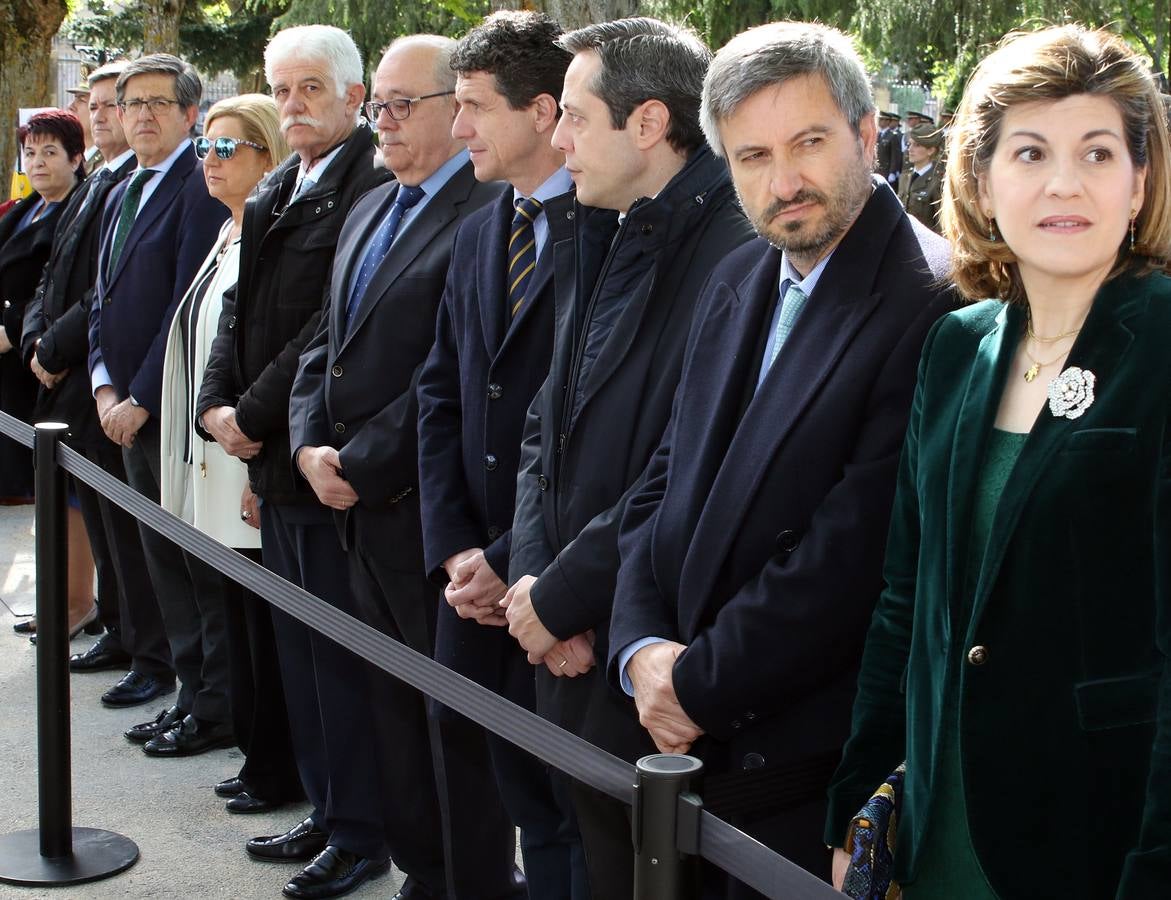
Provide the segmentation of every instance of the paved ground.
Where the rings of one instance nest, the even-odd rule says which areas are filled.
[[[99,695],[121,676],[116,672],[72,676],[73,824],[114,830],[136,841],[142,854],[135,866],[115,878],[76,887],[47,890],[0,885],[0,898],[94,898],[149,897],[278,898],[284,882],[299,870],[296,865],[253,863],[243,850],[243,842],[252,835],[278,833],[307,814],[303,806],[263,815],[236,816],[226,813],[211,786],[237,772],[242,759],[238,750],[223,750],[184,760],[151,759],[121,736],[126,727],[151,718],[170,702],[166,700],[128,710],[109,710],[99,704]],[[33,612],[35,582],[31,507],[0,508],[0,710],[0,756],[5,774],[0,789],[0,834],[37,826],[35,701],[35,648],[10,630],[15,615]],[[354,897],[390,897],[401,884],[402,874],[393,869],[391,876],[368,884]],[[76,653],[94,639],[81,636],[72,643]]]

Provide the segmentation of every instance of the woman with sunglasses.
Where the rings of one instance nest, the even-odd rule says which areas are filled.
[[[215,441],[204,441],[194,428],[194,409],[211,345],[217,332],[225,292],[234,288],[238,277],[241,229],[245,203],[266,175],[289,154],[272,97],[249,93],[217,102],[206,115],[204,135],[194,141],[210,194],[229,208],[231,215],[180,304],[170,329],[164,365],[162,398],[161,505],[223,543],[258,559],[260,510],[250,488],[245,463],[226,454]],[[257,795],[234,799],[231,811],[256,812],[297,797],[301,791],[287,743],[287,726],[275,659],[263,652],[265,629],[271,632],[266,605],[225,577],[226,625],[230,667],[229,693],[235,737],[247,757],[241,776]],[[266,690],[266,703],[257,705],[256,696]]]
[[[867,637],[849,740],[832,789],[827,840],[841,847],[852,814],[898,764],[907,760],[892,872],[908,900],[1105,900],[1151,900],[1171,896],[1171,334],[1171,157],[1162,101],[1145,62],[1116,35],[1069,25],[1008,38],[973,74],[950,132],[942,219],[952,247],[952,279],[972,305],[942,317],[926,340],[901,465],[886,554],[885,585]],[[834,870],[840,874],[849,858],[839,849]]]

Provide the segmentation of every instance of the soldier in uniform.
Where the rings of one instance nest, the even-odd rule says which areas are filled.
[[[911,130],[908,142],[907,167],[899,179],[898,196],[908,213],[936,232],[940,233],[939,216],[939,206],[942,195],[944,167],[941,157],[945,133],[933,125],[921,124]]]
[[[897,184],[903,165],[902,135],[899,129],[901,118],[897,113],[882,110],[877,117],[879,132],[877,140],[875,173],[886,179],[892,186]]]

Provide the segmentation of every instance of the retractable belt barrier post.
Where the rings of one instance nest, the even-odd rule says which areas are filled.
[[[639,799],[634,815],[639,827],[635,840],[636,866],[642,872],[635,900],[688,900],[698,881],[692,874],[695,857],[701,856],[772,900],[842,900],[830,886],[704,809],[699,798],[687,790],[702,766],[691,756],[661,755],[644,758],[640,772],[630,765],[321,601],[180,520],[57,440],[65,426],[55,426],[54,436],[44,464],[38,462],[37,503],[38,618],[42,613],[42,581],[60,588],[57,609],[58,642],[58,657],[48,660],[38,654],[38,676],[53,663],[64,694],[58,704],[64,711],[64,768],[58,784],[69,784],[65,586],[64,491],[60,468],[65,470],[143,523],[278,608],[357,655],[579,781],[629,805]],[[0,837],[0,880],[17,881],[6,874],[10,857],[35,855],[37,830]],[[84,849],[81,833],[91,832],[124,842],[134,854],[120,867],[72,880],[93,880],[123,870],[137,859],[137,847],[120,835],[73,827],[71,860],[78,860]],[[58,486],[44,488],[56,508],[59,547],[41,543],[42,527],[51,532],[53,526],[42,522],[42,480],[53,477]],[[0,411],[0,433],[28,447],[33,443],[33,428]],[[45,816],[45,788],[42,782],[41,825],[60,828],[61,814]],[[8,842],[30,833],[35,839],[18,853],[6,851]],[[38,717],[61,713],[41,702]],[[66,791],[64,819],[69,822],[68,795]],[[52,884],[64,881],[19,882]]]
[[[37,424],[34,443],[36,536],[37,702],[39,827],[0,836],[0,881],[24,885],[57,886],[94,881],[117,874],[138,860],[138,845],[122,835],[101,829],[72,827],[71,799],[71,746],[69,721],[66,493],[63,470],[56,464],[60,439],[67,431],[67,425],[56,423]]]

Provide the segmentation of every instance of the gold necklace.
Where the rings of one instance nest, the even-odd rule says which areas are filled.
[[[1044,362],[1039,361],[1030,353],[1026,342],[1024,349],[1026,355],[1032,363],[1030,367],[1026,372],[1024,376],[1025,381],[1031,383],[1036,379],[1042,369],[1059,361],[1065,357],[1068,353],[1067,351],[1048,361]]]
[[[1076,329],[1062,333],[1052,337],[1040,337],[1032,330],[1031,321],[1027,325],[1027,336],[1033,340],[1040,344],[1045,344],[1054,343],[1062,339],[1078,334],[1082,330],[1080,326]]]

